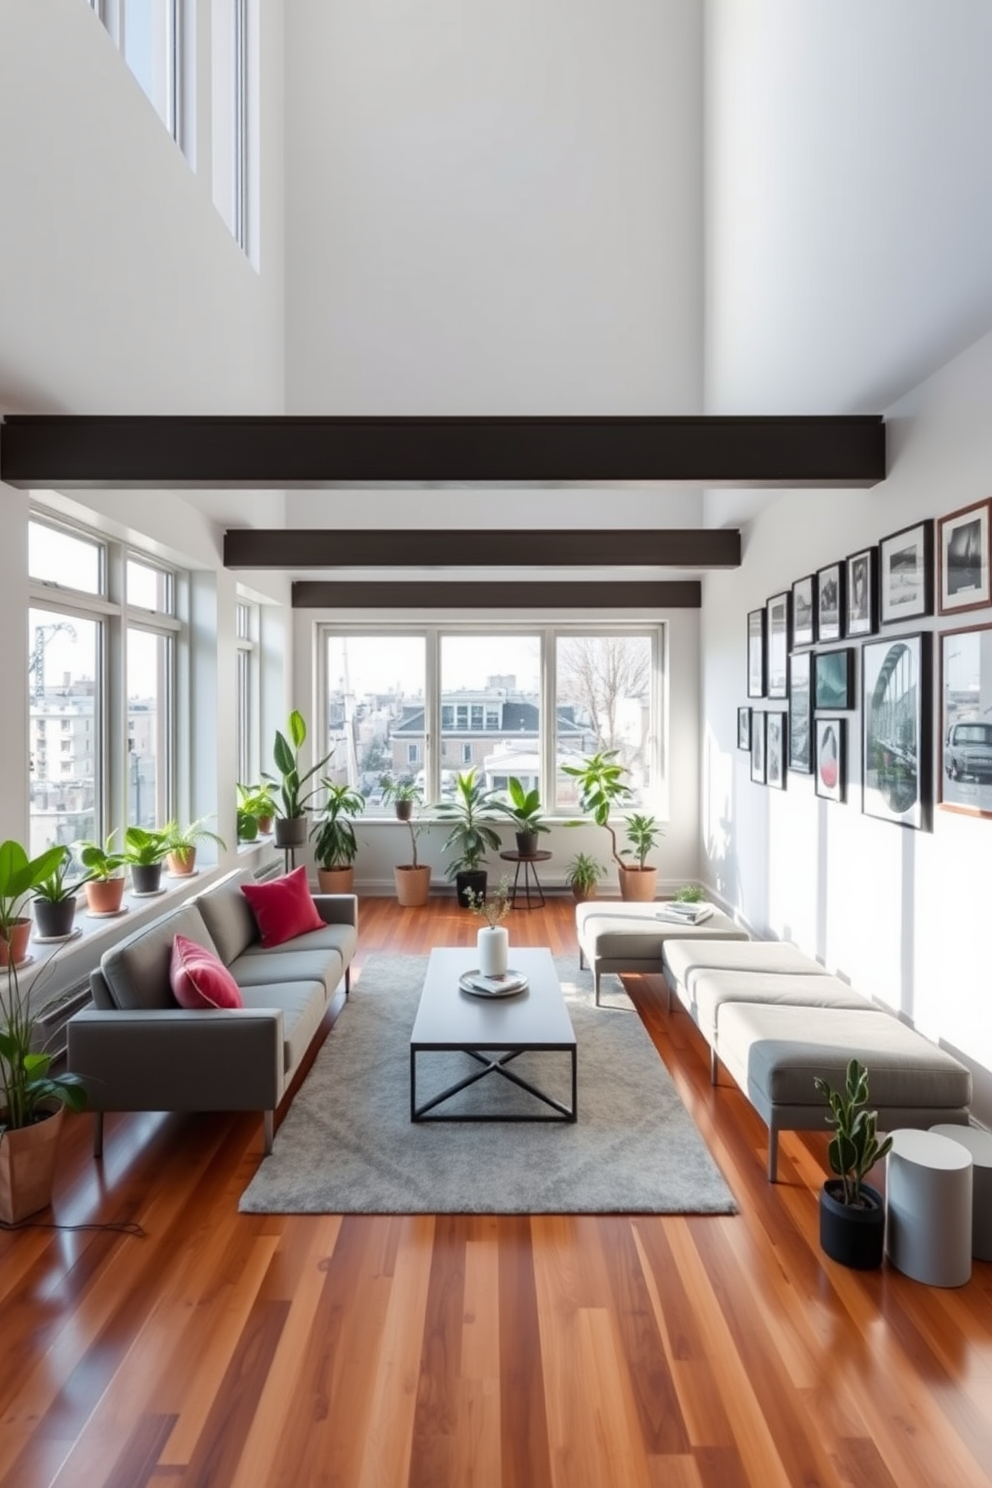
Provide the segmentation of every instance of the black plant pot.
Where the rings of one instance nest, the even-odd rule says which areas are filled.
[[[153,864],[131,864],[131,877],[133,889],[136,894],[154,894],[158,892],[161,886],[161,878],[164,864],[160,861]]]
[[[465,891],[470,888],[475,895],[485,896],[487,885],[487,872],[483,870],[457,872],[455,880],[458,904],[465,909],[470,907]]]
[[[517,852],[522,857],[533,857],[538,851],[539,834],[535,832],[523,831],[517,831],[515,835]]]
[[[278,817],[275,822],[275,845],[279,848],[295,848],[304,846],[307,840],[308,820],[306,816],[289,818]]]
[[[411,800],[397,800],[394,804],[396,818],[401,821],[405,822],[410,820],[412,816],[414,802]]]
[[[75,912],[77,906],[75,896],[56,902],[37,899],[34,903],[34,917],[37,936],[47,939],[67,937],[72,933]]]
[[[865,1270],[876,1269],[882,1264],[885,1230],[885,1209],[882,1194],[862,1182],[861,1192],[869,1207],[853,1207],[842,1203],[843,1185],[840,1179],[826,1181],[821,1190],[819,1203],[821,1248],[831,1258],[852,1269]]]

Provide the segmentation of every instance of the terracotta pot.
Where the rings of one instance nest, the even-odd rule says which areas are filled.
[[[0,1144],[0,1219],[10,1224],[15,1224],[48,1206],[51,1202],[64,1108],[60,1105],[42,1120],[20,1129],[5,1131]]]
[[[168,872],[175,877],[191,876],[195,872],[196,856],[196,845],[183,849],[178,849],[168,854],[167,863]]]
[[[648,902],[655,899],[657,875],[657,869],[653,867],[638,868],[625,866],[618,869],[621,897],[625,901]]]
[[[12,922],[10,929],[10,941],[0,935],[0,966],[4,967],[8,965],[9,950],[12,946],[14,964],[18,965],[25,959],[32,926],[32,919],[25,917],[19,917]]]
[[[122,903],[125,885],[125,880],[121,877],[102,880],[93,880],[85,885],[88,908],[93,914],[110,914],[120,910]]]
[[[64,900],[54,901],[37,899],[34,904],[35,936],[45,938],[69,937],[73,929],[73,923],[77,905],[75,896]]]
[[[572,884],[572,889],[573,897],[576,902],[582,903],[596,898],[596,886],[586,889],[581,889],[576,885]]]
[[[354,867],[350,865],[346,867],[326,869],[318,868],[317,874],[320,893],[331,894],[352,893],[354,889]]]
[[[261,835],[271,835],[273,830],[274,817],[271,815],[257,817],[257,822],[258,830]]]
[[[421,907],[428,901],[432,869],[429,865],[402,865],[394,868],[394,877],[398,902],[402,907]]]

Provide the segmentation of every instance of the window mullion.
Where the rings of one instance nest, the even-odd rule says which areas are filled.
[[[425,711],[424,715],[425,733],[424,761],[425,777],[425,799],[430,805],[440,801],[440,755],[439,751],[440,705],[440,634],[438,628],[431,628],[425,635]]]

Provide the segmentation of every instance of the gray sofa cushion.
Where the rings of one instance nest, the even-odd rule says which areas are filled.
[[[247,954],[237,957],[230,965],[229,969],[241,988],[262,986],[284,982],[320,982],[329,998],[344,974],[345,961],[338,950],[331,948],[326,950],[298,951],[289,949],[291,942],[258,956]]]
[[[338,924],[334,923],[296,937],[276,947],[264,948],[258,940],[250,945],[239,958],[239,962],[254,959],[262,960],[273,955],[283,953],[325,953],[329,951],[337,951],[347,965],[353,957],[357,944],[357,929],[354,924]]]
[[[287,1075],[294,1070],[306,1051],[324,1016],[325,1004],[323,982],[301,980],[290,982],[271,983],[243,988],[244,1007],[255,1010],[274,1008],[281,1010],[283,1019],[284,1070]]]
[[[196,902],[223,962],[228,966],[259,938],[256,922],[247,900],[241,890],[241,883],[254,883],[251,873],[239,870],[222,879],[197,898]]]
[[[176,1007],[169,976],[173,942],[177,934],[183,935],[217,955],[218,949],[209,932],[197,905],[195,901],[183,906],[156,922],[144,927],[105,953],[101,959],[101,971],[115,1007],[126,1010],[150,1010]]]
[[[719,1030],[722,1009],[729,1003],[759,1003],[763,1005],[790,1005],[808,1007],[834,1007],[857,1011],[871,1010],[873,1005],[839,978],[829,975],[720,971],[699,968],[692,977],[692,998],[689,1010],[708,1041],[713,1042]]]
[[[842,1085],[848,1061],[857,1056],[869,1072],[870,1105],[881,1108],[967,1108],[971,1099],[971,1075],[963,1065],[891,1014],[882,1011],[739,1004],[724,1005],[720,1013],[720,1057],[760,1110],[768,1106],[821,1106],[825,1104],[813,1084],[814,1075],[826,1077],[835,1088]]]
[[[669,982],[687,1004],[692,1000],[694,976],[701,969],[741,971],[782,974],[827,975],[824,967],[791,943],[774,941],[718,941],[698,939],[668,939],[663,948],[663,965]]]

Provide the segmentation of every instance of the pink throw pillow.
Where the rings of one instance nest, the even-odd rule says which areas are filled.
[[[187,937],[177,934],[174,938],[170,968],[170,981],[176,1000],[183,1009],[200,1010],[210,1008],[241,1008],[243,1004],[240,990],[233,976],[216,955]]]
[[[324,924],[308,888],[305,864],[288,874],[267,883],[241,885],[258,925],[263,948],[274,947],[305,933],[322,928]]]

